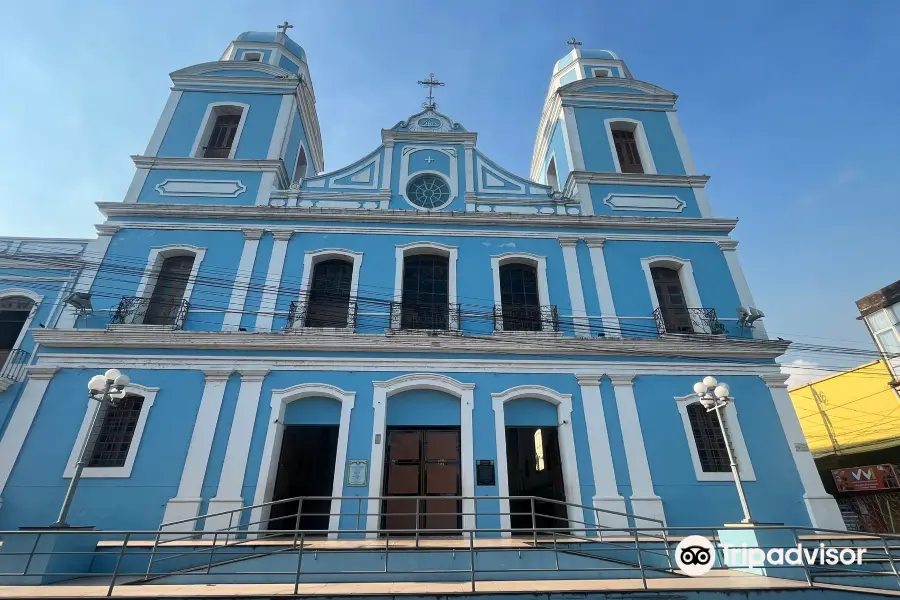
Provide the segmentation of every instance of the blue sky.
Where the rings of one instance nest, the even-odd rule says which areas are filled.
[[[217,59],[229,42],[243,30],[271,30],[286,18],[296,25],[289,34],[306,49],[318,101],[328,171],[364,155],[380,143],[380,132],[418,109],[424,93],[415,83],[432,71],[448,85],[437,92],[441,110],[479,134],[479,147],[512,171],[527,175],[539,116],[554,61],[567,52],[566,40],[574,35],[588,48],[612,48],[625,60],[635,77],[678,92],[680,117],[699,169],[712,177],[708,190],[715,215],[741,218],[736,233],[742,263],[770,333],[785,338],[839,346],[871,346],[863,325],[855,320],[855,299],[897,280],[898,195],[894,184],[900,136],[900,85],[895,62],[900,53],[900,2],[792,1],[715,2],[710,0],[632,1],[457,0],[453,2],[328,0],[190,2],[185,0],[52,2],[32,0],[3,5],[4,46],[0,63],[0,235],[90,237],[101,218],[92,203],[121,200],[134,170],[128,155],[142,152],[168,95],[168,73],[184,66]],[[834,357],[793,355],[829,365],[858,363]]]

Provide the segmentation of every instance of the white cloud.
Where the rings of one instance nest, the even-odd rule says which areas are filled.
[[[791,389],[805,385],[835,374],[834,372],[824,369],[817,363],[801,359],[796,359],[781,366],[781,372],[789,376],[786,383],[789,389]]]

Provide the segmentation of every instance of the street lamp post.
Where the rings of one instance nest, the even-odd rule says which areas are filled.
[[[98,419],[101,408],[105,405],[116,406],[117,402],[125,396],[124,388],[130,383],[130,378],[116,369],[110,369],[103,375],[98,374],[91,378],[88,384],[89,398],[95,400],[96,404],[87,435],[83,441],[75,471],[69,485],[57,521],[50,527],[69,527],[67,521],[68,513],[83,471],[93,452],[95,432],[99,426]]]
[[[730,395],[730,390],[726,383],[719,383],[713,376],[707,376],[701,381],[696,383],[693,388],[706,412],[715,412],[722,432],[731,469],[744,515],[741,522],[747,524],[756,523],[752,518],[743,487],[735,457],[731,447],[731,443],[726,425],[724,409],[728,402],[734,400]]]

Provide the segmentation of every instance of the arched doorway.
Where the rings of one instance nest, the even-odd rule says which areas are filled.
[[[4,366],[14,353],[20,346],[35,306],[35,300],[24,295],[12,294],[0,298],[0,370]]]

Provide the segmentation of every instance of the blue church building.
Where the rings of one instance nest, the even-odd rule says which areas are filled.
[[[483,530],[486,537],[533,526],[528,497],[541,498],[537,511],[546,527],[717,526],[742,517],[719,420],[699,403],[692,386],[709,374],[728,384],[734,399],[724,411],[730,441],[754,517],[759,521],[844,530],[837,504],[822,486],[776,361],[790,342],[769,338],[760,319],[736,254],[735,219],[715,216],[678,119],[675,93],[637,78],[613,51],[574,48],[552,66],[528,174],[514,174],[478,149],[478,134],[439,110],[432,94],[419,111],[381,129],[381,144],[352,164],[326,171],[313,79],[305,51],[284,32],[242,32],[216,60],[172,72],[172,90],[122,201],[97,203],[104,219],[94,240],[0,238],[0,530],[53,523],[83,449],[88,458],[68,522],[107,529],[154,530],[163,525],[212,532],[230,528],[322,530],[332,537],[377,536],[382,530]],[[131,378],[122,400],[99,407],[86,393],[90,377],[114,367]]]

